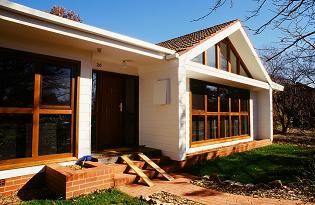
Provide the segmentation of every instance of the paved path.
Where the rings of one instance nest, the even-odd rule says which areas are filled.
[[[220,192],[213,190],[204,188],[191,184],[189,178],[183,175],[178,174],[172,176],[176,179],[170,182],[163,180],[157,179],[152,181],[156,184],[152,187],[136,184],[126,185],[118,187],[118,189],[132,196],[146,196],[150,195],[155,192],[164,191],[196,201],[206,204],[223,205],[227,204],[244,205],[252,204],[259,205],[291,205],[296,204],[303,205],[312,203],[306,203],[299,201],[284,200],[265,198],[255,198],[247,196],[236,195],[225,193]]]

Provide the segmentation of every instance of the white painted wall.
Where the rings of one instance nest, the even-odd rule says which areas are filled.
[[[269,139],[273,140],[273,125],[272,96],[272,90],[271,88],[268,90],[264,90],[257,92],[256,91],[257,101],[257,139]]]
[[[139,106],[140,110],[139,119],[140,117],[139,126],[139,144],[144,145],[162,150],[163,154],[170,157],[175,160],[179,160],[179,113],[178,84],[179,86],[178,77],[178,64],[176,60],[171,60],[169,61],[164,61],[157,65],[149,65],[139,68]],[[161,105],[154,104],[154,85],[156,80],[170,79],[170,86],[171,94],[170,104]]]
[[[91,92],[92,84],[91,78],[92,68],[91,53],[71,48],[53,44],[44,43],[39,40],[35,43],[27,40],[29,39],[16,38],[12,36],[1,35],[0,42],[0,47],[9,48],[24,51],[40,54],[52,56],[74,60],[81,62],[80,89],[79,104],[79,137],[79,157],[90,154],[91,152]],[[34,166],[25,168],[10,170],[0,171],[0,179],[5,178],[29,174],[33,174],[39,172],[44,166]]]

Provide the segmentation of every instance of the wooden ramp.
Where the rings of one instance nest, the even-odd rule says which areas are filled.
[[[135,165],[129,157],[128,155],[122,155],[121,157],[130,167],[131,168],[135,171],[138,176],[143,179],[146,184],[151,187],[151,186],[155,185],[153,183],[141,169]]]
[[[170,181],[174,180],[174,178],[168,174],[161,168],[155,163],[151,160],[145,155],[142,153],[138,153],[138,156],[151,166],[153,168],[157,171],[168,180]]]
[[[137,175],[150,187],[154,185],[154,184],[143,171],[143,170],[136,166],[134,162],[130,159],[130,155],[125,154],[120,156],[123,161],[127,163],[130,168],[134,170]],[[168,180],[170,181],[174,180],[174,178],[168,174],[161,168],[144,154],[140,152],[136,154],[143,160],[143,161],[149,165],[156,171],[159,173]]]

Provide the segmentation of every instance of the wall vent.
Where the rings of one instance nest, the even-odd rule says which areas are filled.
[[[6,180],[4,179],[0,179],[0,187],[4,187],[5,185]]]

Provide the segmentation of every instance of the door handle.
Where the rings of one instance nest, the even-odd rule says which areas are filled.
[[[119,107],[120,112],[123,112],[123,104],[124,103],[120,102]]]

